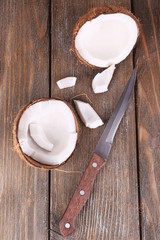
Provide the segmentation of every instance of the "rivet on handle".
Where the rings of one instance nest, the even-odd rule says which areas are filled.
[[[92,165],[92,167],[96,168],[97,167],[97,163],[95,162],[93,162]]]
[[[82,197],[85,193],[85,191],[83,190],[82,191],[81,189],[80,194]]]
[[[67,223],[65,224],[65,228],[68,228],[66,229],[70,228],[71,224],[70,226],[70,223]]]

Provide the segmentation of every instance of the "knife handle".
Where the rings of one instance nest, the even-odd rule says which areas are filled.
[[[102,158],[96,154],[94,153],[82,177],[79,184],[76,189],[68,206],[61,220],[59,225],[61,234],[64,236],[68,235],[74,230],[75,226],[75,221],[77,216],[82,208],[85,204],[91,192],[95,178],[102,166],[104,166],[106,161]]]

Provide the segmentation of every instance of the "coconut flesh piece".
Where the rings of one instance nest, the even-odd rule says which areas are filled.
[[[50,151],[52,151],[53,147],[53,145],[47,138],[41,125],[42,124],[36,123],[30,123],[29,126],[29,131],[30,135],[37,145],[38,145],[45,150]]]
[[[133,48],[137,40],[139,32],[137,23],[132,17],[126,14],[122,13],[115,13],[111,14],[102,14],[95,18],[90,21],[85,22],[79,30],[75,38],[75,48],[78,53],[82,59],[81,60],[85,60],[89,64],[93,66],[102,67],[107,67],[113,64],[118,64],[127,57]]]
[[[94,93],[102,93],[108,91],[108,87],[113,75],[115,69],[115,65],[111,65],[111,66],[102,72],[97,74],[94,78],[92,82],[92,86]]]
[[[35,103],[27,108],[23,113],[19,121],[18,126],[17,138],[21,148],[22,152],[31,157],[35,160],[41,163],[51,165],[55,165],[60,164],[68,159],[74,150],[77,142],[77,135],[75,118],[70,108],[63,101],[57,100],[48,100]],[[43,144],[45,143],[41,140],[45,136],[47,139],[47,143]],[[34,136],[38,133],[40,134],[39,138]],[[39,124],[33,127],[33,123]],[[53,147],[51,149],[51,143]]]
[[[100,117],[98,115],[95,111],[91,106],[90,104],[77,100],[74,100],[75,105],[78,113],[81,119],[85,125],[86,127],[91,128],[96,128],[104,124]]]
[[[57,80],[57,84],[60,89],[62,89],[75,86],[77,78],[75,77],[67,77],[62,79],[58,81]]]

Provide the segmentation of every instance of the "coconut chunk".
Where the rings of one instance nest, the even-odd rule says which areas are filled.
[[[77,78],[75,77],[68,77],[64,78],[58,81],[57,82],[58,87],[61,89],[67,88],[75,86]]]
[[[102,72],[97,74],[94,78],[92,82],[92,86],[94,93],[102,93],[108,91],[108,87],[111,80],[112,79],[115,68],[115,65],[111,65],[111,66]]]
[[[98,7],[92,9],[81,18],[77,23],[73,32],[73,39],[72,48],[75,53],[80,60],[82,62],[93,67],[102,67],[102,68],[119,63],[127,57],[133,48],[137,40],[140,30],[140,24],[138,20],[130,11],[121,7],[111,6],[106,6],[102,7]]]
[[[81,119],[85,125],[86,127],[91,128],[96,128],[102,125],[103,125],[103,121],[101,119],[95,111],[91,106],[90,104],[77,100],[74,100],[75,105],[78,113]]]
[[[30,105],[23,112],[19,120],[17,128],[17,138],[20,146],[23,153],[35,160],[41,163],[49,165],[57,165],[62,163],[68,159],[73,152],[76,146],[78,135],[77,125],[77,121],[73,112],[67,103],[60,100],[50,99],[52,100],[43,100]]]
[[[30,123],[29,125],[30,135],[37,145],[38,145],[45,150],[50,151],[52,151],[53,147],[53,145],[47,138],[42,127],[39,123]]]

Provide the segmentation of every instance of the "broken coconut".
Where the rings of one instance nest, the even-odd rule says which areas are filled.
[[[93,67],[100,67],[104,68],[114,64],[118,64],[127,57],[133,48],[136,42],[140,32],[140,24],[138,19],[128,10],[124,8],[116,6],[105,6],[92,9],[82,17],[79,20],[75,26],[73,33],[72,49],[77,56],[81,62]]]
[[[75,77],[68,77],[64,78],[58,81],[57,82],[58,87],[61,89],[67,88],[75,86],[77,78]]]
[[[108,91],[108,87],[113,75],[115,69],[115,65],[111,65],[111,66],[102,72],[97,74],[94,78],[92,82],[92,86],[94,93],[102,93]]]
[[[14,144],[18,153],[30,164],[37,167],[48,169],[52,169],[58,166],[66,161],[71,155],[75,149],[78,137],[79,131],[78,122],[76,118],[75,114],[71,106],[67,102],[56,99],[38,99],[30,104],[25,106],[19,113],[16,119],[15,119],[13,135],[14,139]]]
[[[101,119],[95,111],[90,105],[90,104],[77,100],[74,100],[75,105],[78,113],[81,119],[85,125],[86,127],[91,128],[96,128],[102,125],[103,125],[103,121]]]

